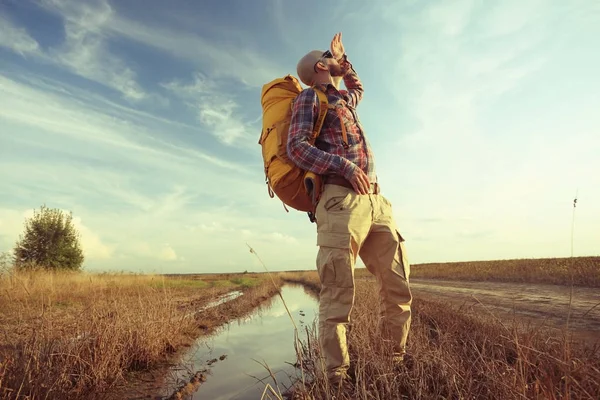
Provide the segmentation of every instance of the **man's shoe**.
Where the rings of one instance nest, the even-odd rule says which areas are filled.
[[[406,353],[396,353],[395,355],[394,353],[392,360],[393,364],[396,369],[401,368],[412,369],[414,365],[414,360],[412,356],[410,354]]]
[[[345,373],[345,374],[331,378],[329,380],[330,385],[334,393],[352,393],[354,390],[354,385],[350,376]]]
[[[347,395],[351,395],[355,392],[355,387],[353,383],[348,379],[343,379],[343,380],[333,383],[332,381],[332,390],[333,394],[337,396]],[[346,397],[342,397],[340,398],[344,398]]]

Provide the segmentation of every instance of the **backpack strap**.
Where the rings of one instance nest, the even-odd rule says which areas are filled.
[[[343,147],[347,149],[349,146],[348,144],[347,133],[342,114],[342,109],[333,105],[330,105],[328,101],[327,96],[324,92],[317,88],[313,87],[318,96],[320,109],[319,116],[315,125],[312,137],[314,141],[319,135],[322,128],[327,111],[329,109],[335,110],[340,122],[342,133],[342,139]]]
[[[327,114],[327,110],[329,109],[329,103],[326,94],[322,91],[314,87],[313,88],[318,96],[319,104],[319,115],[313,131],[312,138],[313,141],[318,137],[322,128],[325,118]]]
[[[327,96],[324,92],[314,87],[313,88],[317,95],[319,103],[319,114],[312,133],[311,139],[311,143],[314,143],[321,131],[328,109],[332,108],[329,104]],[[320,197],[323,187],[323,182],[321,177],[312,172],[307,171],[304,178],[304,183],[305,189],[310,196],[314,207],[315,207]],[[315,214],[315,210],[307,212],[309,219],[312,223],[316,222]]]
[[[347,137],[347,133],[345,124],[343,119],[342,110],[340,107],[332,107],[335,108],[336,113],[340,121],[341,128],[342,132],[342,143],[344,148],[346,149],[349,147]]]

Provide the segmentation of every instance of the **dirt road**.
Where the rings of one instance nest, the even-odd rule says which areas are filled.
[[[467,305],[469,310],[494,315],[505,320],[511,319],[515,316],[522,320],[531,322],[535,326],[541,325],[564,330],[569,312],[570,294],[571,288],[566,286],[491,282],[470,282],[431,280],[420,279],[411,281],[414,296],[417,302],[419,298],[450,302],[456,305]],[[600,342],[600,289],[596,288],[574,287],[570,314],[569,327],[576,338],[594,342]]]

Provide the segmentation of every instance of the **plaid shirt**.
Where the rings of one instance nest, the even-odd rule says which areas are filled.
[[[331,84],[316,86],[326,94],[330,105],[335,105],[336,109],[329,109],[325,118],[321,132],[315,142],[314,146],[310,145],[309,141],[319,114],[319,103],[317,95],[312,87],[302,91],[294,101],[287,146],[288,157],[299,167],[319,175],[341,175],[349,181],[354,174],[355,168],[361,168],[367,175],[372,183],[377,181],[374,162],[374,157],[355,109],[363,95],[363,87],[354,69],[350,69],[343,78],[347,90],[338,90]],[[348,147],[344,147],[340,118],[345,125],[347,134]]]

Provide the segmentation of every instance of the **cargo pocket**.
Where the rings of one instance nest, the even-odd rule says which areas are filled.
[[[343,288],[350,288],[354,286],[352,258],[351,251],[351,237],[350,233],[338,233],[322,232],[317,234],[317,244],[320,248],[317,258],[317,267],[321,283],[325,286]]]
[[[350,212],[350,205],[352,201],[352,192],[342,196],[333,196],[328,198],[324,205],[324,209],[328,212]]]
[[[401,271],[396,271],[402,274],[404,278],[408,281],[410,273],[410,265],[405,245],[404,242],[406,242],[398,230],[396,230],[396,234],[399,242],[398,247],[397,254],[394,260],[402,267]]]

